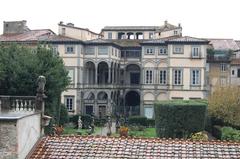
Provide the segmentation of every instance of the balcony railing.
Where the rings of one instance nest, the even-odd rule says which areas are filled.
[[[228,56],[221,56],[207,55],[207,61],[210,62],[229,62],[230,61],[230,57]]]
[[[36,97],[34,96],[0,96],[0,110],[3,111],[35,111],[36,109]]]

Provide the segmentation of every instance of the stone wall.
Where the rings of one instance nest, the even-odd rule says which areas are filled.
[[[0,113],[0,158],[3,159],[22,159],[26,158],[26,157],[31,150],[32,148],[39,139],[41,135],[41,117],[40,113],[28,114],[22,115],[24,114],[9,114],[5,115]]]
[[[4,121],[0,120],[0,154],[1,158],[6,159],[10,159],[17,158],[17,137],[16,124],[16,120],[8,120]]]

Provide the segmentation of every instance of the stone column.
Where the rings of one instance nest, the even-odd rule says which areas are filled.
[[[96,66],[95,71],[95,85],[98,84],[98,70]]]
[[[111,77],[110,79],[111,75],[111,68],[109,68],[108,71],[108,84],[111,84]]]

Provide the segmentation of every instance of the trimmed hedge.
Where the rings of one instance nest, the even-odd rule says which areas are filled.
[[[83,128],[88,128],[91,122],[91,120],[92,120],[90,115],[81,115],[82,125]],[[75,124],[76,128],[78,125],[79,114],[76,115],[74,115],[69,118],[69,121]]]
[[[206,113],[207,108],[207,104],[205,101],[187,100],[172,100],[170,101],[162,101],[155,104],[155,118],[156,132],[158,137],[175,138],[187,138],[193,133],[199,132],[204,130]]]
[[[128,124],[131,125],[138,125],[147,126],[147,118],[142,116],[130,116],[128,120]]]

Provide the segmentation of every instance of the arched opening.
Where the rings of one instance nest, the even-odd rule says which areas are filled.
[[[86,99],[89,100],[94,100],[95,99],[95,95],[91,92],[90,92],[87,97]]]
[[[127,39],[134,39],[135,38],[134,33],[130,32],[128,32],[127,35]]]
[[[98,75],[98,84],[107,84],[108,82],[109,77],[110,79],[109,74],[109,68],[107,63],[105,62],[100,62],[98,65],[98,73],[97,71]]]
[[[126,80],[127,85],[128,84],[135,85],[140,84],[140,67],[138,65],[134,64],[129,64],[128,66],[127,64],[126,71],[126,78],[125,76]]]
[[[124,38],[125,33],[121,32],[119,32],[118,35],[118,39],[124,39],[125,37]]]
[[[97,96],[97,99],[100,100],[107,100],[108,98],[108,97],[107,93],[102,91],[103,92],[99,92]]]
[[[143,33],[141,32],[137,32],[136,35],[136,39],[143,39]]]
[[[125,96],[125,112],[129,115],[140,115],[140,96],[138,92],[134,91],[129,91]]]
[[[101,118],[106,117],[106,113],[107,109],[106,105],[103,103],[106,103],[108,99],[108,97],[107,93],[102,91],[103,92],[100,92],[98,93],[97,98],[101,104],[101,106],[100,104],[98,110],[99,110],[98,114],[99,112],[99,117]]]
[[[95,73],[96,69],[95,68],[95,64],[93,62],[89,61],[87,63],[86,61],[85,68],[86,75],[85,80],[86,78],[85,82],[88,84],[94,84],[95,82]]]

